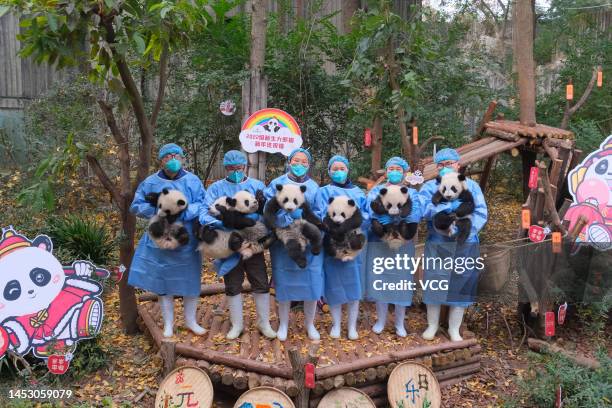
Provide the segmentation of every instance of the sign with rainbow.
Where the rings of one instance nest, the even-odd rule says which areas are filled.
[[[301,147],[302,143],[301,132],[297,123],[294,118],[287,113],[279,109],[271,108],[266,108],[253,113],[246,121],[242,127],[239,139],[244,150],[249,153],[253,153],[257,151],[263,151],[271,153],[281,153],[286,156],[295,149]]]

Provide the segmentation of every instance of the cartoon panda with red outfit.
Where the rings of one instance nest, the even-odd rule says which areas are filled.
[[[87,261],[75,261],[71,266],[62,266],[52,253],[52,242],[48,236],[40,235],[31,241],[15,232],[12,228],[3,229],[0,241],[0,358],[9,350],[23,356],[33,349],[34,355],[40,358],[46,358],[51,354],[62,354],[73,352],[78,340],[95,336],[100,330],[103,317],[103,303],[99,296],[103,289],[101,284],[90,278],[94,274],[101,277],[108,277],[108,271],[96,268],[93,264]]]
[[[607,250],[612,248],[612,136],[610,136],[601,144],[600,149],[593,152],[578,166],[569,173],[569,189],[575,203],[568,210],[564,218],[570,221],[570,231],[581,215],[586,216],[589,222],[579,234],[578,241],[589,243],[599,250]]]

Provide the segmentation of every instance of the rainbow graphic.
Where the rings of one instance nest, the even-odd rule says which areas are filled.
[[[241,130],[247,130],[252,128],[257,125],[263,125],[272,119],[276,119],[281,126],[281,127],[286,128],[294,135],[301,135],[301,131],[297,123],[293,117],[286,112],[282,110],[274,108],[265,108],[252,114],[242,126]]]

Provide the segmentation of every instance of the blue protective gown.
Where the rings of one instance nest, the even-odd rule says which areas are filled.
[[[138,187],[129,211],[141,218],[150,219],[156,214],[156,208],[144,200],[147,193],[159,193],[164,188],[180,190],[186,197],[189,203],[188,208],[184,211],[179,220],[183,222],[189,233],[189,243],[174,250],[164,250],[157,247],[146,231],[141,238],[135,252],[130,269],[128,283],[133,286],[159,294],[183,296],[199,296],[202,265],[200,253],[196,250],[197,246],[197,240],[193,233],[193,222],[198,216],[204,200],[205,190],[200,179],[195,175],[189,172],[181,172],[177,179],[171,180],[162,177],[157,173],[147,177]]]
[[[199,216],[200,224],[212,226],[217,229],[228,230],[223,227],[222,222],[210,214],[209,210],[212,204],[220,197],[224,196],[233,197],[238,191],[247,191],[254,195],[259,190],[265,190],[265,184],[259,180],[247,177],[241,183],[235,183],[225,179],[219,180],[210,185],[205,196],[204,203],[201,208]],[[240,260],[240,255],[236,253],[229,257],[219,260],[215,260],[213,264],[219,276],[223,276],[236,267]]]
[[[366,251],[364,248],[354,260],[345,262],[326,254],[324,257],[323,266],[325,282],[325,287],[324,295],[328,304],[333,305],[343,304],[352,301],[362,300],[361,272],[363,264],[363,258]],[[317,216],[322,219],[327,215],[328,201],[330,197],[347,196],[355,201],[363,216],[362,231],[367,231],[369,226],[369,214],[366,208],[367,206],[366,197],[363,191],[358,187],[350,185],[347,189],[333,184],[329,184],[319,189],[315,199],[314,211]]]
[[[303,270],[291,259],[282,243],[277,240],[270,249],[273,279],[277,301],[315,301],[320,299],[323,294],[324,279],[323,274],[323,252],[315,256],[310,251],[310,245],[306,249],[307,266]],[[306,185],[307,189],[305,193],[306,202],[313,208],[318,187],[317,183],[309,178],[301,184],[292,180],[285,174],[271,181],[264,193],[267,200],[271,199],[276,195],[276,184],[286,185],[287,184]],[[278,227],[285,227],[293,222],[293,218],[283,210],[278,210],[276,223]]]
[[[365,292],[367,300],[388,303],[392,303],[401,306],[410,306],[412,302],[413,291],[407,289],[399,291],[379,291],[374,289],[374,281],[382,279],[385,282],[399,282],[404,280],[412,283],[415,270],[404,268],[403,262],[400,268],[395,268],[385,269],[383,273],[379,275],[373,273],[372,268],[375,258],[395,258],[399,254],[402,258],[405,253],[409,257],[415,257],[415,248],[413,240],[410,241],[396,250],[392,249],[385,243],[370,229],[368,236],[368,245],[366,255],[365,272],[366,288]],[[411,223],[419,223],[422,216],[420,201],[417,191],[412,188],[408,188],[412,206],[411,214],[404,221]],[[366,208],[370,215],[370,222],[375,219],[379,219],[379,216],[372,211],[371,204],[378,197],[380,189],[391,184],[386,183],[374,187],[370,190],[367,196],[367,203]],[[402,220],[400,216],[395,216],[393,222],[397,224]]]
[[[419,193],[423,210],[423,217],[427,222],[428,234],[425,246],[424,258],[451,258],[455,259],[464,258],[470,258],[477,259],[480,255],[478,234],[487,222],[488,212],[484,196],[478,184],[470,179],[466,179],[468,188],[474,199],[475,209],[471,216],[472,228],[464,246],[457,248],[455,244],[455,236],[448,237],[442,235],[433,228],[433,217],[440,212],[453,212],[460,204],[459,199],[452,202],[445,202],[435,205],[430,201],[437,190],[437,184],[435,180],[430,180],[423,185]],[[430,262],[424,266],[424,280],[449,280],[449,291],[433,290],[423,290],[423,300],[425,304],[440,304],[461,307],[466,307],[473,304],[478,280],[478,271],[476,267],[468,268],[460,274]]]

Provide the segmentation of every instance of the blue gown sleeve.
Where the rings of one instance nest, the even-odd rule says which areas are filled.
[[[218,198],[222,195],[219,190],[216,184],[212,184],[206,192],[204,197],[203,204],[200,206],[199,219],[200,224],[210,226],[214,228],[222,228],[222,222],[209,214],[209,209],[212,204]]]
[[[189,179],[188,187],[191,192],[192,197],[192,202],[190,202],[187,209],[181,217],[183,221],[192,221],[199,217],[201,209],[203,205],[206,191],[200,179],[196,176]]]
[[[139,184],[137,189],[132,203],[130,207],[130,212],[134,214],[138,217],[148,219],[152,218],[156,212],[156,208],[150,203],[145,200],[145,195],[154,191],[148,191],[149,189],[146,180]]]
[[[435,183],[427,182],[422,187],[418,194],[420,208],[422,217],[426,220],[431,220],[434,214],[434,206],[431,200],[435,191]]]
[[[282,228],[286,227],[293,222],[293,218],[285,211],[281,209],[277,213],[276,219],[276,223],[277,227]],[[264,195],[267,200],[274,199],[276,192],[276,184],[282,183],[285,176],[282,176],[272,181],[264,191]]]
[[[358,204],[361,211],[363,220],[362,225],[361,227],[362,231],[367,231],[369,229],[371,220],[370,212],[368,210],[369,205],[368,204],[367,200],[366,195],[362,192],[359,196]]]
[[[320,188],[317,192],[314,199],[313,212],[318,218],[322,220],[326,216],[328,203],[329,195],[326,188]]]
[[[472,222],[472,234],[478,234],[480,230],[484,227],[487,221],[488,217],[488,210],[486,205],[485,198],[479,185],[479,184],[471,180],[470,191],[474,199],[475,208],[471,218]]]
[[[412,204],[411,212],[409,216],[405,218],[405,221],[409,223],[419,223],[422,217],[421,203],[419,193],[410,187],[409,191],[410,197]]]

